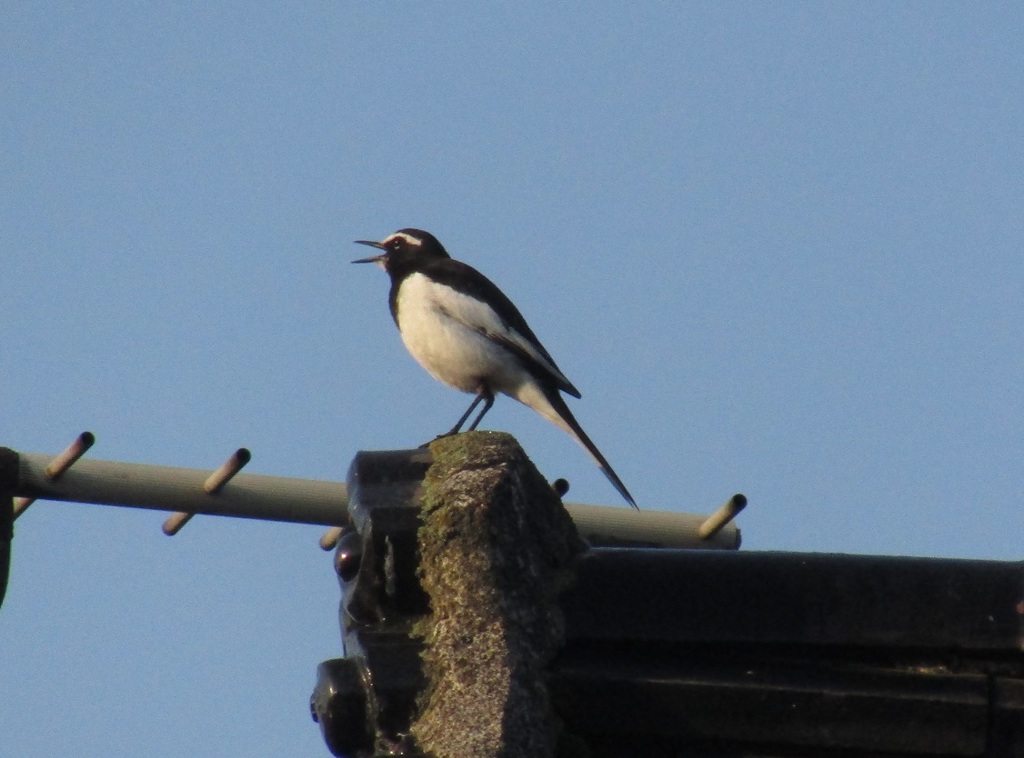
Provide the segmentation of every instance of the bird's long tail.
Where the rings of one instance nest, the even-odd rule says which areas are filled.
[[[580,425],[573,415],[557,389],[543,390],[534,386],[530,386],[519,393],[517,399],[532,408],[572,437],[584,448],[615,488],[633,508],[638,509],[636,502],[614,470]]]

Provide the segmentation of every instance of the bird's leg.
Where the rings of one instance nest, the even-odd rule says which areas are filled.
[[[477,394],[467,410],[460,418],[453,428],[445,433],[439,435],[434,439],[440,439],[457,434],[465,423],[476,407],[481,401],[485,401],[484,407],[467,431],[471,431],[475,429],[485,414],[490,409],[494,402],[494,394],[486,385],[482,385],[477,389]],[[425,447],[430,443],[425,443],[420,447]]]
[[[477,401],[484,397],[485,401],[485,405],[477,417],[470,426],[468,431],[472,431],[476,429],[481,420],[494,404],[494,394],[486,386],[482,386],[477,397]]]
[[[493,403],[493,396],[482,386],[466,411],[460,418],[451,430],[443,434],[438,435],[438,439],[458,433],[477,405],[483,400],[488,399],[489,403]],[[475,423],[471,428],[475,428]],[[480,421],[478,417],[477,423]]]

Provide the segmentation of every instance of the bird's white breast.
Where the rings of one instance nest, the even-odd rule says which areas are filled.
[[[403,279],[397,294],[397,320],[403,341],[410,354],[435,378],[448,385],[466,392],[475,392],[485,382],[492,390],[513,395],[530,377],[508,351],[481,333],[506,334],[510,331],[488,306],[447,286],[437,284],[422,274],[414,273]]]

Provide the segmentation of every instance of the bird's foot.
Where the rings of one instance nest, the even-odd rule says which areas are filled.
[[[459,432],[456,430],[452,430],[438,435],[433,439],[420,445],[418,449],[423,449],[428,447],[432,442],[452,436],[453,436]]]

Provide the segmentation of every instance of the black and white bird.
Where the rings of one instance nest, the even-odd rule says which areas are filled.
[[[407,350],[428,373],[444,384],[476,396],[469,407],[447,435],[458,433],[479,403],[485,404],[468,429],[475,429],[494,402],[496,393],[503,393],[523,403],[566,432],[586,450],[620,494],[636,509],[637,505],[631,494],[571,413],[560,392],[579,398],[580,394],[555,363],[509,298],[492,282],[469,265],[452,259],[439,241],[428,232],[407,227],[379,241],[357,240],[383,252],[353,263],[378,263],[390,276],[389,307]]]

